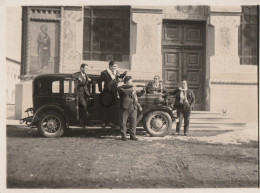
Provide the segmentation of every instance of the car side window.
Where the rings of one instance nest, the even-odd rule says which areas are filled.
[[[60,93],[60,81],[53,81],[52,84],[52,93]]]
[[[64,80],[63,84],[64,83],[63,85],[64,91],[65,94],[73,94],[74,92],[74,81],[68,80]]]
[[[98,83],[95,83],[94,86],[95,92],[96,94],[100,94],[99,88],[98,87]]]
[[[100,94],[98,87],[98,83],[94,82],[95,83],[91,83],[88,87],[91,94]]]
[[[74,86],[74,81],[70,81],[70,91],[73,95],[74,94],[75,84]]]
[[[70,93],[70,89],[69,82],[68,80],[64,80],[64,86],[63,84],[64,90],[64,92],[65,94]]]

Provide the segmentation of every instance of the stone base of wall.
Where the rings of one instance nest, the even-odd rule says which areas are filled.
[[[215,111],[222,112],[225,108],[227,111],[226,115],[231,117],[235,120],[242,122],[257,122],[258,118],[258,102],[257,89],[257,85],[232,85],[219,84],[215,85],[211,85],[210,92],[210,111]]]
[[[16,119],[20,119],[22,118],[27,117],[27,113],[25,113],[25,110],[28,108],[33,107],[32,98],[32,79],[31,81],[27,81],[17,84],[16,83],[15,92],[15,117]]]

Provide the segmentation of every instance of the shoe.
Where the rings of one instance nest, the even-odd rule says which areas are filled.
[[[188,136],[188,134],[186,133],[184,133],[184,136]]]
[[[181,133],[177,132],[173,135],[181,135],[179,134]]]
[[[127,141],[127,138],[126,137],[122,137],[123,142],[124,141]]]
[[[129,138],[131,139],[129,140],[136,140],[137,141],[139,139],[134,136]]]

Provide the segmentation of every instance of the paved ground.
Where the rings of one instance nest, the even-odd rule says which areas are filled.
[[[6,129],[7,137],[7,187],[10,188],[194,188],[237,187],[258,187],[258,149],[257,130],[251,126],[247,128],[235,129],[231,127],[225,127],[213,129],[191,130],[189,137],[180,136],[176,137],[171,135],[161,138],[153,138],[148,136],[143,129],[138,129],[138,133],[139,141],[130,141],[125,142],[120,140],[119,131],[114,129],[73,129],[72,133],[68,136],[54,139],[44,138],[38,135],[37,129],[31,129],[25,126],[12,125],[10,121]]]

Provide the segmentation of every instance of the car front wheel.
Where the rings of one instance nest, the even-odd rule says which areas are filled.
[[[40,134],[46,137],[52,138],[57,137],[59,137],[63,135],[66,127],[65,124],[64,118],[63,117],[60,113],[52,111],[50,111],[43,113],[40,117],[40,118],[38,122],[38,130]]]
[[[172,127],[172,120],[169,114],[165,112],[161,111],[157,111],[149,113],[145,119],[144,126],[145,129],[148,134],[153,137],[162,137],[168,134]]]

